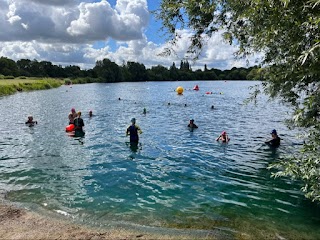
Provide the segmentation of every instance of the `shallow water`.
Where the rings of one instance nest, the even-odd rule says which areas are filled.
[[[299,190],[300,184],[286,179],[272,179],[270,171],[266,169],[269,164],[299,147],[300,140],[295,138],[296,133],[286,128],[282,121],[290,114],[290,109],[276,102],[268,102],[263,95],[256,106],[242,104],[249,95],[248,87],[260,82],[234,82],[228,81],[198,82],[155,82],[75,85],[71,87],[63,86],[57,89],[17,94],[0,98],[0,110],[2,114],[0,142],[0,189],[7,191],[9,200],[64,214],[84,223],[99,226],[115,224],[155,227],[162,229],[197,229],[208,230],[219,229],[232,238],[245,234],[258,237],[279,236],[293,238],[320,238],[320,215],[319,207],[305,199]],[[67,115],[72,107],[83,112],[86,135],[81,139],[68,136],[64,130],[68,122]],[[125,131],[133,116],[143,131],[138,149],[131,148],[125,135]],[[277,129],[283,139],[281,147],[275,151],[262,144],[268,138],[273,127]],[[225,129],[231,138],[230,144],[221,144],[214,140]],[[39,124],[30,128],[24,124],[30,113]],[[190,133],[186,126],[192,117],[199,128]],[[179,84],[185,88],[184,95],[177,95],[174,90]],[[88,118],[88,111],[93,109],[94,117]],[[200,91],[191,90],[195,84],[199,85]],[[147,114],[142,114],[143,108],[147,108]],[[207,95],[207,90],[214,93]]]

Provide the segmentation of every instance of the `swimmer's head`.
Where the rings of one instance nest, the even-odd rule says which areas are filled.
[[[274,129],[273,129],[270,134],[272,134],[277,135],[277,131]]]
[[[81,116],[81,112],[80,111],[76,113],[78,114],[76,115]]]
[[[136,121],[135,117],[134,119],[133,117],[131,120],[132,123],[135,123]]]
[[[222,135],[226,135],[227,134],[226,131],[224,131],[220,134]]]
[[[28,116],[29,121],[30,120],[33,120],[33,116],[29,115],[31,116]]]
[[[193,123],[194,121],[194,119],[190,119],[190,122]]]
[[[75,112],[75,108],[72,108],[71,111],[73,114]]]

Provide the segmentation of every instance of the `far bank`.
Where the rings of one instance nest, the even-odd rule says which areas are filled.
[[[45,78],[15,78],[13,79],[0,79],[0,96],[10,95],[15,93],[17,92],[21,92],[37,90],[42,90],[60,87],[62,85],[66,82],[65,81],[61,79]]]

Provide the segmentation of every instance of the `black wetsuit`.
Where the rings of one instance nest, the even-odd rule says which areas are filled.
[[[83,129],[82,129],[84,125],[84,122],[82,118],[78,117],[74,119],[75,131],[75,135],[83,135],[84,133]]]
[[[188,127],[191,128],[197,128],[199,127],[195,124],[194,123],[191,127],[191,124],[188,124]]]
[[[130,143],[138,143],[139,139],[138,132],[139,128],[134,125],[130,125],[127,129],[127,133],[129,133],[130,137]]]
[[[280,145],[280,137],[277,136],[277,137],[267,142],[267,144],[271,146],[272,147],[279,147]]]

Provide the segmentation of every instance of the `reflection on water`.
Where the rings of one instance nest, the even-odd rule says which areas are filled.
[[[243,101],[249,94],[248,87],[257,83],[247,82],[178,82],[186,89],[183,95],[177,95],[173,90],[179,85],[175,82],[149,83],[91,84],[61,87],[57,89],[18,94],[0,99],[0,110],[5,117],[0,126],[0,189],[8,191],[8,198],[13,201],[41,206],[47,210],[64,212],[85,223],[107,225],[111,222],[173,228],[189,228],[209,230],[218,228],[233,237],[242,237],[246,234],[261,237],[319,238],[319,208],[305,199],[299,190],[300,184],[286,179],[272,179],[266,167],[283,155],[294,152],[299,143],[293,132],[287,130],[282,121],[290,110],[275,102],[268,102],[262,96],[257,106],[244,105]],[[67,115],[72,107],[82,112],[86,134],[80,138],[71,137],[64,131],[68,121]],[[136,117],[138,125],[143,129],[138,146],[131,146],[125,133],[132,117]],[[274,150],[263,144],[275,127],[283,139],[281,148]],[[227,144],[214,141],[224,129],[232,140]],[[37,118],[38,124],[30,129],[23,122],[29,114]],[[187,126],[190,119],[194,119],[199,128],[190,132]],[[200,86],[200,91],[190,91],[196,83]],[[94,117],[89,117],[89,110],[93,110]],[[206,95],[207,90],[214,94]]]

